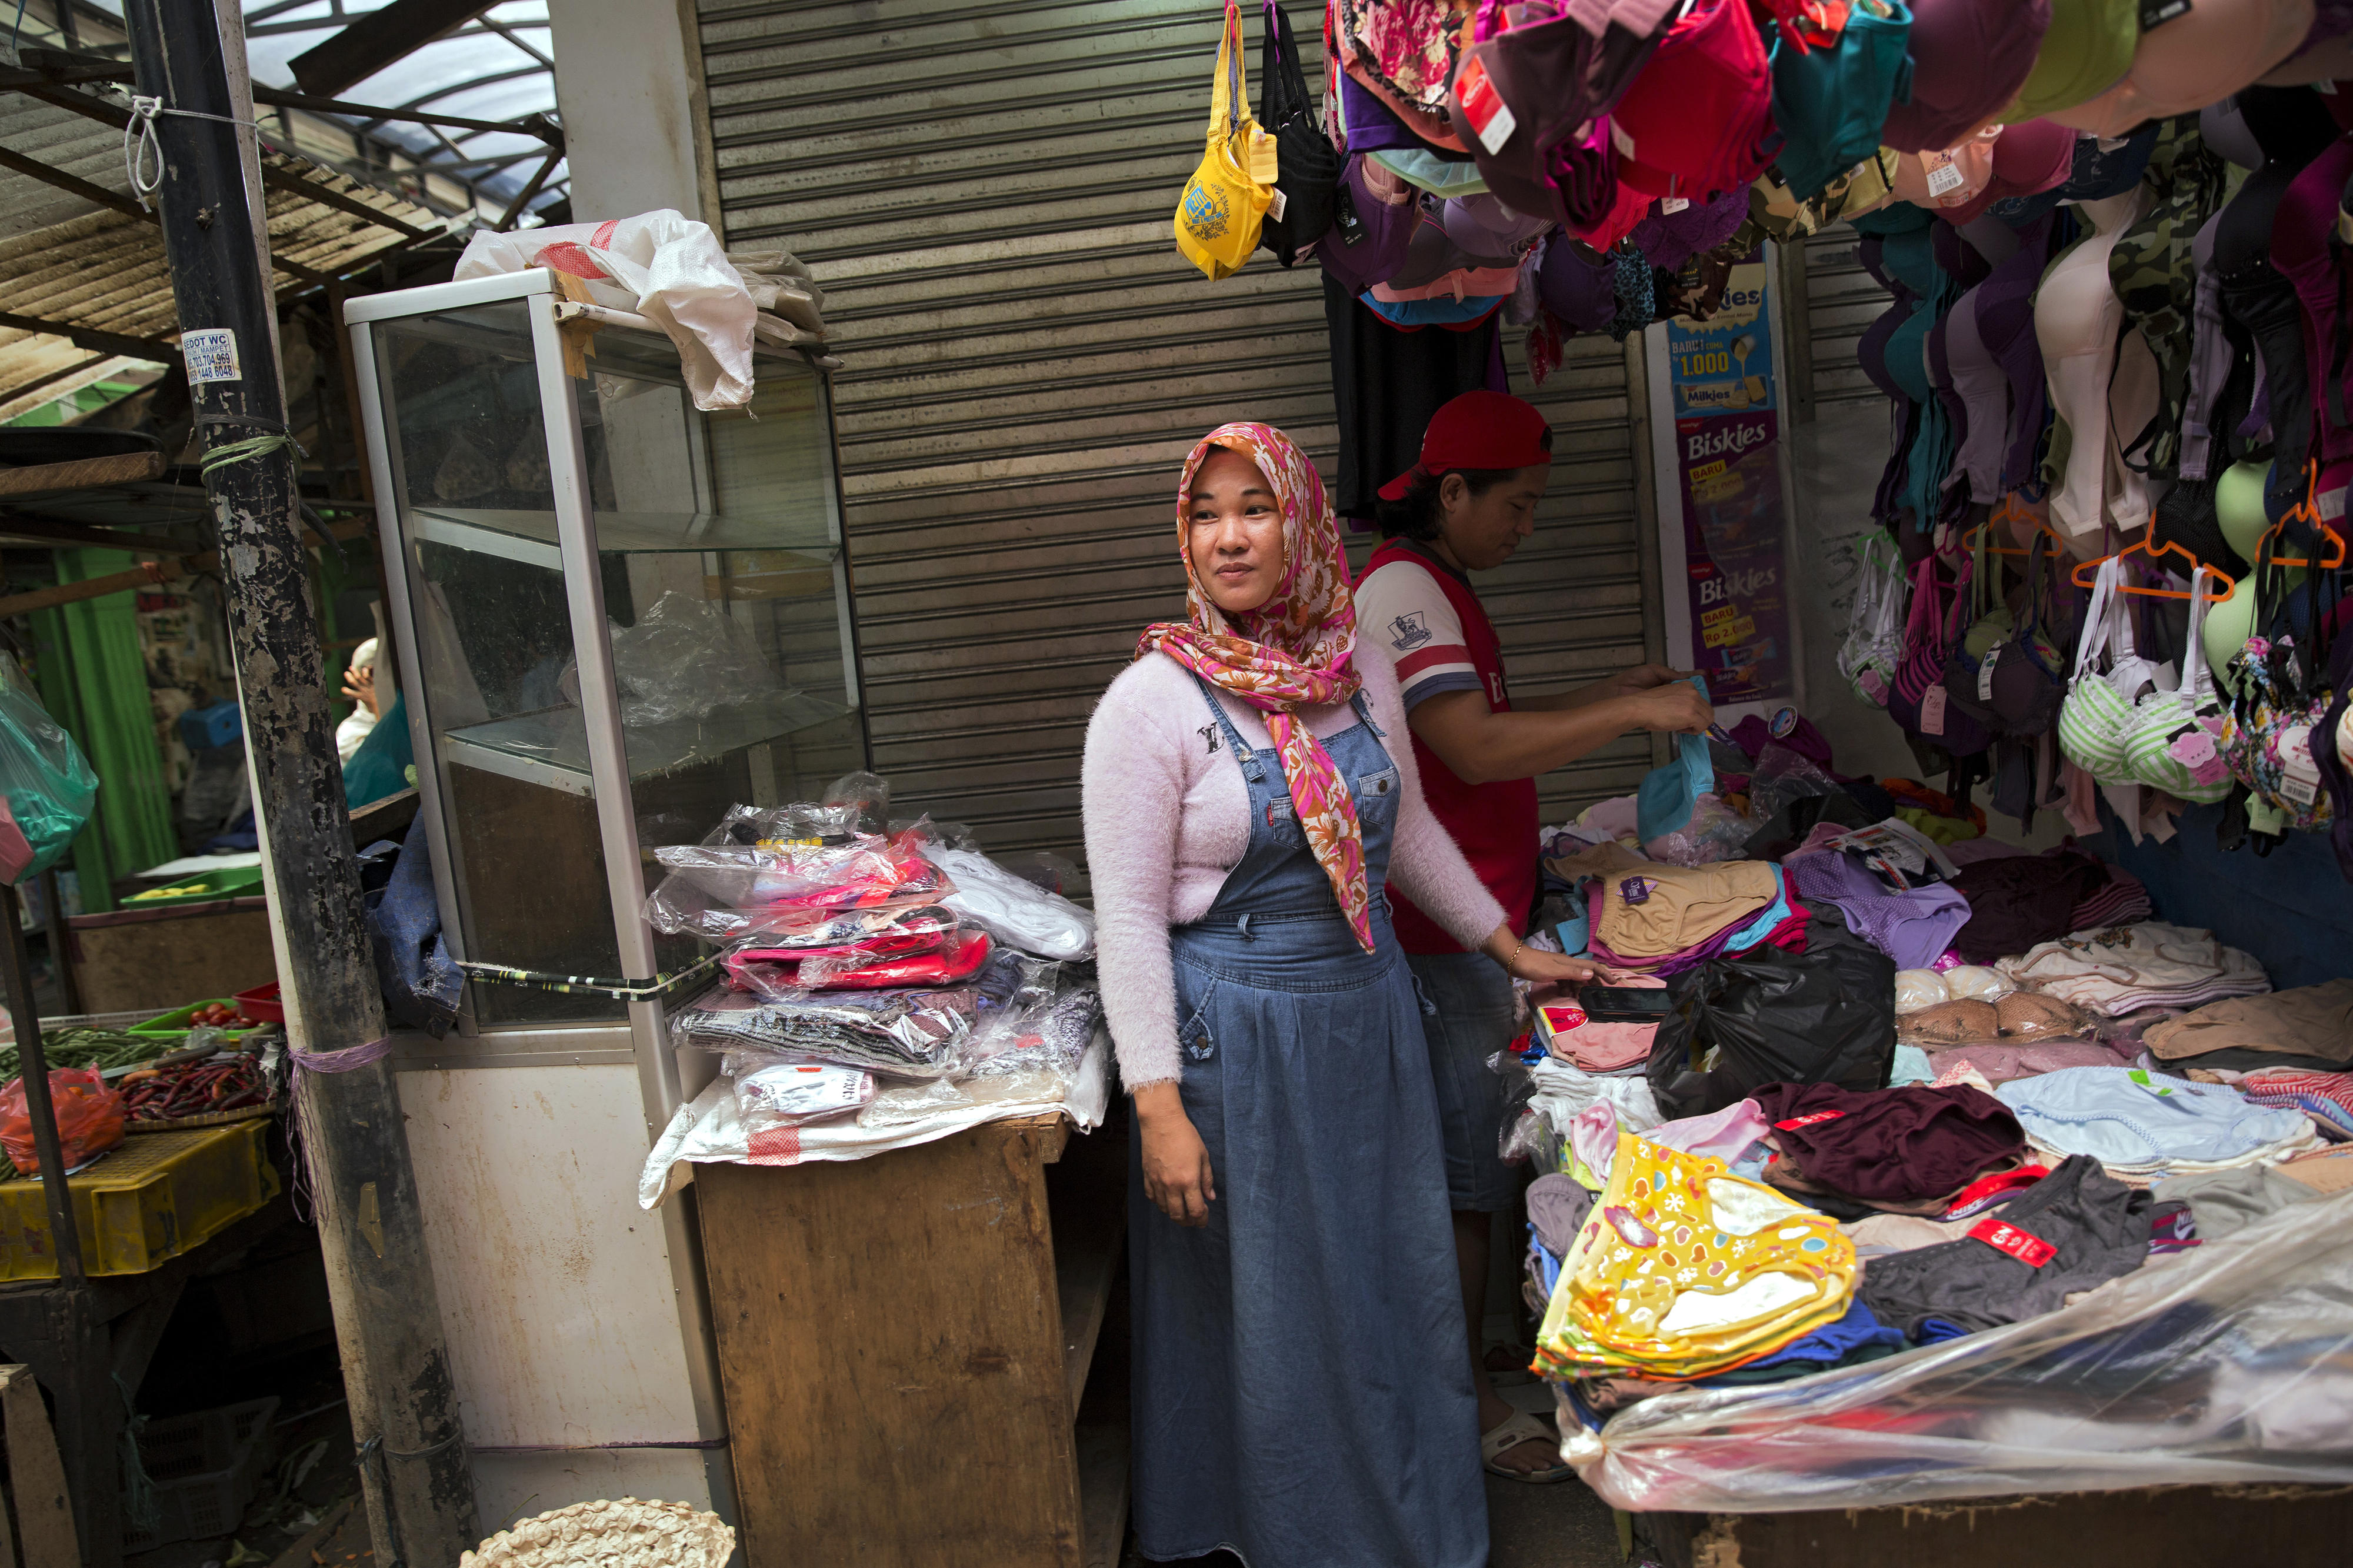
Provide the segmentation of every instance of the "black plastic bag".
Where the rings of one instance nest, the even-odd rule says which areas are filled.
[[[1712,960],[1673,980],[1668,1013],[1657,1031],[1646,1074],[1660,1109],[1669,1120],[1707,1114],[1734,1104],[1766,1084],[1828,1082],[1860,1090],[1885,1088],[1891,1076],[1895,1038],[1893,961],[1847,930],[1835,910],[1813,915],[1808,924],[1808,951],[1800,955],[1768,944]],[[1720,1052],[1715,1068],[1704,1073],[1695,1066],[1711,1047]]]

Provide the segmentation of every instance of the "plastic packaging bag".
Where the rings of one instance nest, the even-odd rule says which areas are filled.
[[[1976,999],[1996,1003],[2017,989],[2008,979],[1991,968],[1978,965],[1960,964],[1940,973],[1951,999]]]
[[[1905,969],[1897,972],[1894,980],[1895,1010],[1899,1016],[1947,1003],[1955,999],[1944,973],[1929,969]]]
[[[1766,944],[1707,961],[1672,982],[1671,1009],[1660,1024],[1647,1073],[1659,1105],[1674,1118],[1713,1114],[1769,1082],[1836,1083],[1861,1090],[1887,1085],[1894,1049],[1894,963],[1876,949],[1847,933],[1834,918],[1810,924],[1808,951],[1801,954]],[[1711,1047],[1720,1054],[1713,1070],[1698,1069],[1695,1060]]]
[[[1103,1017],[1099,993],[1090,984],[1073,984],[1071,971],[1060,963],[1018,957],[1014,962],[1019,977],[996,1006],[985,1008],[984,1020],[969,1046],[974,1079],[1041,1072],[1067,1080],[1074,1076]]]
[[[703,994],[671,1015],[670,1036],[679,1046],[723,1052],[744,1047],[772,1050],[782,1058],[830,1062],[905,1078],[939,1078],[959,1070],[964,1065],[963,1047],[976,1022],[979,1000],[973,990],[841,992],[817,994],[801,1000],[765,1000],[720,986]]]
[[[1819,764],[1789,746],[1769,742],[1761,750],[1752,776],[1749,793],[1752,816],[1757,823],[1766,822],[1799,798],[1840,794],[1840,785]]]
[[[785,697],[787,689],[765,659],[751,632],[717,604],[672,590],[662,594],[632,626],[610,626],[609,635],[624,724],[648,726],[704,717],[723,708],[755,705]]]
[[[2116,1279],[2059,1311],[1879,1360],[1775,1384],[1665,1393],[1619,1412],[1595,1434],[1562,1401],[1563,1454],[1604,1501],[1629,1511],[1810,1511],[2039,1493],[2110,1491],[2171,1484],[2353,1484],[2353,1453],[2343,1421],[2353,1384],[2353,1193],[2290,1205],[2240,1232]]]
[[[981,854],[933,844],[927,852],[954,882],[953,889],[940,900],[946,907],[1012,945],[1039,957],[1065,961],[1082,961],[1093,956],[1094,918],[1082,908],[1007,870]]]
[[[632,310],[662,328],[679,350],[685,381],[698,410],[742,407],[754,396],[753,343],[759,313],[753,294],[710,227],[670,208],[604,222],[552,226],[512,233],[477,230],[456,265],[455,279],[510,274],[543,264],[587,280],[591,296],[608,307]]]
[[[920,1121],[941,1111],[955,1110],[972,1103],[969,1096],[953,1083],[944,1079],[919,1085],[897,1087],[880,1093],[859,1112],[858,1123],[861,1128],[882,1129]]]
[[[14,657],[0,652],[0,795],[31,854],[7,880],[11,886],[48,868],[62,858],[89,819],[99,782],[79,746],[50,717],[33,693]]]
[[[122,1095],[106,1083],[100,1072],[93,1068],[56,1068],[48,1072],[48,1086],[63,1162],[69,1173],[123,1142],[127,1115]],[[13,1079],[0,1093],[0,1143],[21,1175],[34,1175],[40,1168],[23,1079]]]
[[[820,803],[828,808],[855,807],[857,814],[853,824],[858,831],[884,835],[892,831],[890,816],[891,790],[888,782],[876,774],[860,770],[846,773],[828,787]]]
[[[935,951],[895,955],[868,955],[835,952],[810,955],[795,963],[759,961],[754,955],[770,950],[743,949],[727,956],[726,967],[731,984],[772,999],[797,1000],[811,992],[947,986],[968,979],[981,969],[992,952],[990,937],[979,931],[956,931]]]
[[[755,1133],[768,1127],[801,1124],[854,1111],[874,1099],[877,1086],[871,1074],[862,1069],[826,1064],[770,1064],[734,1080],[739,1112],[747,1130]]]
[[[653,853],[673,873],[649,900],[649,918],[659,930],[691,908],[670,896],[670,881],[679,879],[730,908],[813,916],[940,893],[945,885],[938,869],[923,857],[919,832],[887,837],[862,832],[855,803],[831,806],[799,804],[769,810],[735,805],[701,845],[659,847]]]
[[[1681,828],[1642,845],[1644,854],[1654,859],[1687,868],[1738,858],[1756,825],[1727,806],[1713,792],[1700,794],[1691,819]]]

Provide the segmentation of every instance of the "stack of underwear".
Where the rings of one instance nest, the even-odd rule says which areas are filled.
[[[1743,952],[1762,943],[1804,952],[1807,910],[1791,894],[1780,868],[1768,862],[1738,860],[1685,867],[1651,860],[1619,844],[1611,843],[1546,862],[1547,879],[1577,891],[1587,916],[1585,952],[1614,968],[1664,977],[1682,973],[1722,953]]]
[[[2132,926],[2075,934],[2041,943],[2021,955],[2002,958],[1993,966],[2018,985],[2034,989],[2112,1018],[2153,1006],[2196,1007],[2222,998],[2259,994],[2272,990],[2263,966],[2246,952],[2222,945],[2208,931],[2147,921]]]

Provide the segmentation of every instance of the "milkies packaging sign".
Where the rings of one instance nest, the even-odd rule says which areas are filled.
[[[1695,667],[1707,676],[1712,700],[1720,705],[1785,699],[1793,694],[1778,432],[1766,268],[1759,253],[1735,267],[1723,308],[1706,323],[1673,319],[1667,327],[1685,560]]]

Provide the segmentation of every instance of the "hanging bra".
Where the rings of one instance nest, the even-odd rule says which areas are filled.
[[[2117,136],[2149,120],[2189,113],[2256,80],[2295,52],[2314,22],[2312,0],[2197,0],[2195,6],[2139,35],[2127,73],[2107,89],[2081,105],[2051,110],[2049,119],[2104,136]]]
[[[2000,467],[2010,431],[2010,384],[1998,359],[1986,345],[1978,320],[1978,306],[1985,283],[1965,294],[1947,315],[1944,326],[1944,351],[1955,399],[1961,407],[1961,436],[1954,464],[1954,486],[1969,502],[1989,504],[2000,496]]]
[[[2198,273],[2189,245],[2181,244],[2218,212],[2223,195],[2225,168],[2221,159],[2205,147],[2194,119],[2184,115],[2163,125],[2144,183],[2158,194],[2155,204],[2118,238],[2108,261],[2110,282],[2123,305],[2126,330],[2137,328],[2156,363],[2157,406],[2150,423],[2116,431],[2120,448],[2126,464],[2157,478],[2170,478],[2178,469],[2181,431],[2187,403]]]
[[[1976,292],[1978,332],[2010,383],[2010,418],[1998,483],[2002,490],[2029,490],[2039,495],[2042,488],[2035,479],[2036,457],[2050,405],[2040,342],[2034,328],[2033,298],[2049,259],[2052,236],[2058,220],[2038,219],[2022,236],[2020,251],[1996,268]]]
[[[2113,87],[2127,74],[2140,37],[2138,0],[2050,0],[2050,17],[2031,69],[2001,119],[2014,124],[2085,102]]]
[[[2119,367],[2117,348],[2125,310],[2109,281],[2108,258],[2118,238],[2142,211],[2145,198],[2137,191],[2086,206],[2097,229],[2054,263],[2037,294],[2034,317],[2053,409],[2070,431],[2066,459],[2051,493],[2052,526],[2084,555],[2095,554],[2107,526],[2128,529],[2147,520],[2145,497],[2137,501],[2127,475],[2121,473],[2110,416],[2111,387]]]
[[[2349,409],[2345,382],[2353,363],[2353,314],[2348,309],[2349,259],[2341,245],[2333,242],[2340,203],[2348,175],[2353,177],[2353,145],[2340,140],[2299,173],[2280,205],[2272,231],[2271,258],[2275,269],[2289,279],[2304,307],[2306,331],[2307,395],[2315,415],[2313,455],[2325,466],[2353,459],[2353,409]]]
[[[1881,138],[1889,147],[1913,153],[1950,148],[1998,115],[2031,77],[2053,13],[2051,0],[1915,0],[1910,44],[1914,68],[1910,100],[1891,106]]]
[[[1993,143],[1990,176],[1987,186],[1971,202],[1946,210],[1942,216],[1956,226],[1962,226],[2003,202],[2033,195],[2062,184],[2072,176],[2077,136],[2072,130],[2039,120],[2010,127]]]

